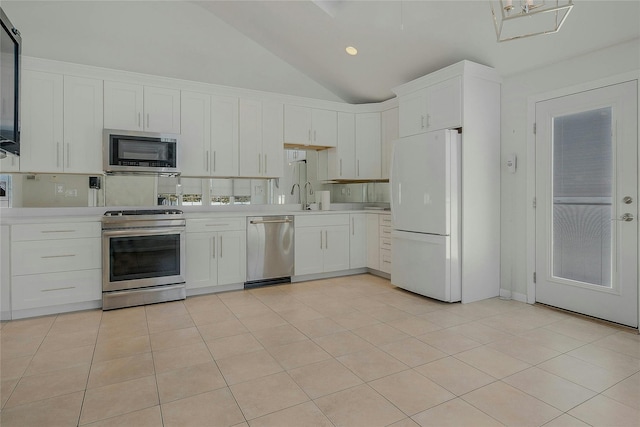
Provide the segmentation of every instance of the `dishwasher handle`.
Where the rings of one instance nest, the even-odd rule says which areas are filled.
[[[287,219],[267,220],[250,220],[250,224],[262,224],[281,223],[289,223],[293,222],[292,220],[287,218]]]

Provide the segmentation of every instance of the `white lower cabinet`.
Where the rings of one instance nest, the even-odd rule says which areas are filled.
[[[361,214],[351,214],[350,217],[351,222],[350,225],[350,267],[351,269],[367,267],[367,215],[363,213]]]
[[[295,275],[303,275],[348,270],[350,267],[349,214],[327,214],[325,215],[300,215],[295,217]]]
[[[186,271],[187,289],[191,289],[240,283],[244,283],[246,275],[246,234],[244,218],[232,218],[187,220],[186,256]]]
[[[60,305],[101,300],[102,285],[101,278],[101,228],[99,222],[76,223],[20,224],[11,227],[11,310],[35,309]]]
[[[366,214],[366,221],[367,243],[367,249],[366,253],[367,257],[366,266],[371,269],[379,270],[380,257],[379,244],[379,214]]]

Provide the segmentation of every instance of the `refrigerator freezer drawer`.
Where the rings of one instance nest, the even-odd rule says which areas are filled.
[[[392,232],[392,243],[393,247],[391,269],[391,281],[394,285],[421,295],[447,302],[455,302],[461,300],[461,287],[458,257],[456,253],[452,254],[450,236],[443,236],[397,231]]]

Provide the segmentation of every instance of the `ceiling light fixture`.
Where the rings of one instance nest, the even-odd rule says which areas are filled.
[[[345,48],[346,53],[352,56],[353,56],[357,55],[358,51],[355,47],[351,46],[349,46]]]
[[[556,33],[560,29],[573,7],[573,0],[490,0],[491,9],[498,42],[502,42],[544,34]]]

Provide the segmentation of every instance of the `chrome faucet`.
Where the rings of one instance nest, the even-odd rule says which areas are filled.
[[[298,194],[299,202],[301,202],[300,197],[300,185],[296,183],[292,186],[290,194],[293,196],[294,194],[295,188],[297,185],[298,189]]]
[[[309,195],[313,195],[314,193],[312,185],[309,181],[307,181],[304,186],[305,192],[306,195],[307,186],[309,186]]]

